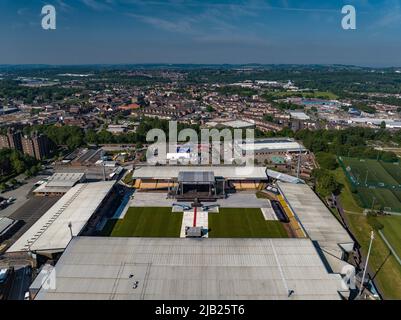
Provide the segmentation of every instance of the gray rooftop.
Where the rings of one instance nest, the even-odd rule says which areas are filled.
[[[47,187],[72,187],[82,179],[85,175],[84,173],[54,173],[49,179],[47,183]]]
[[[321,248],[340,259],[342,259],[343,251],[350,252],[353,250],[354,242],[348,233],[330,211],[308,185],[304,184],[294,184],[278,182],[278,187],[292,210],[300,221],[309,238],[314,241],[317,241]]]
[[[72,188],[58,201],[30,228],[9,248],[7,252],[48,251],[63,251],[67,246],[72,237],[68,226],[71,222],[71,229],[74,236],[79,235],[91,217],[101,205],[103,201],[111,191],[116,181],[106,181],[104,182],[98,182],[78,184]]]
[[[315,248],[309,239],[206,239],[152,238],[76,237],[71,242],[56,265],[56,289],[52,290],[41,289],[35,299],[43,300],[128,299],[138,300],[147,299],[195,299],[199,300],[232,299],[340,299],[339,292],[347,293],[340,275],[327,272]],[[288,298],[288,290],[294,290],[294,294]]]
[[[292,183],[304,183],[304,181],[303,180],[293,176],[279,172],[273,170],[267,169],[266,172],[268,176],[276,180]]]
[[[267,179],[266,171],[266,167],[246,167],[224,166],[146,166],[142,167],[134,168],[133,177],[135,179],[169,179],[178,178],[180,172],[190,171],[193,172],[213,172],[215,177],[223,177],[227,179],[256,179],[254,180],[263,179]]]
[[[214,173],[212,172],[206,172],[186,171],[179,172],[178,179],[179,182],[188,183],[201,184],[205,184],[214,183],[215,181]]]
[[[43,184],[34,190],[34,193],[38,194],[41,193],[65,193],[71,188],[76,185],[76,184],[85,180],[85,173],[72,172],[70,173],[56,173],[51,176],[46,183]]]
[[[16,221],[12,219],[5,217],[0,217],[0,235],[2,235],[4,233],[8,232],[13,225],[15,225]]]

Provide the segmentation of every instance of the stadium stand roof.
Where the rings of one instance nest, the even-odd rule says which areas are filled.
[[[300,183],[304,183],[304,181],[303,180],[296,177],[290,176],[290,175],[275,171],[268,169],[267,168],[266,172],[268,176],[276,180],[282,181],[285,182],[297,184]]]
[[[158,179],[162,180],[177,179],[180,172],[213,172],[215,176],[233,180],[240,179],[252,179],[257,180],[262,179],[267,179],[266,170],[264,167],[246,167],[224,166],[146,166],[144,167],[138,167],[134,169],[133,175],[133,179]]]
[[[212,172],[197,172],[187,171],[183,171],[178,173],[178,180],[179,182],[188,183],[200,184],[205,183],[214,183],[215,181],[214,173]]]
[[[68,226],[70,221],[72,225],[72,232],[74,236],[79,235],[82,230],[86,225],[88,221],[93,214],[100,206],[105,197],[108,195],[116,181],[107,181],[105,182],[96,182],[92,183],[78,184],[71,189],[52,207],[27,231],[25,232],[7,252],[23,252],[32,251],[36,252],[45,251],[51,251],[56,252],[64,250],[71,239],[70,230]]]
[[[56,289],[39,289],[36,300],[86,300],[90,299],[113,300],[123,299],[132,300],[167,299],[171,300],[186,299],[206,300],[221,299],[260,299],[271,300],[340,299],[340,292],[347,297],[348,291],[343,285],[341,275],[328,273],[314,246],[309,239],[208,239],[152,238],[78,237],[71,241],[56,265]],[[289,295],[292,289],[294,294]]]
[[[308,185],[304,184],[294,184],[278,182],[277,186],[291,209],[297,217],[308,236],[312,241],[316,241],[321,249],[337,259],[342,259],[344,252],[351,252],[354,247],[354,241],[348,233],[330,211]]]
[[[133,179],[147,179],[162,180],[179,179],[180,172],[210,172],[214,174],[214,176],[221,177],[231,180],[265,180],[269,177],[276,180],[292,183],[304,183],[304,180],[298,178],[262,167],[246,167],[224,166],[146,166],[134,168]]]

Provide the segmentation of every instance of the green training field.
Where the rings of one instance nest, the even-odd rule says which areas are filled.
[[[380,163],[388,173],[388,174],[392,176],[397,183],[401,185],[401,167],[400,163],[390,163],[380,162]]]
[[[401,190],[399,187],[401,180],[401,166],[397,163],[387,163],[370,159],[359,159],[355,158],[341,157],[348,174],[351,176],[351,179],[358,184],[351,183],[356,187],[357,194],[360,200],[360,205],[365,208],[380,207],[390,211],[401,212]],[[365,187],[365,180],[366,182],[369,187]]]
[[[209,213],[209,237],[214,238],[288,238],[288,235],[282,223],[278,221],[265,221],[261,210],[256,208],[220,208],[220,213]]]
[[[350,168],[351,170],[347,172],[355,178],[356,182],[360,184],[365,184],[365,180],[368,185],[376,185],[383,184],[392,186],[395,185],[399,185],[398,181],[387,171],[381,162],[375,160],[367,159],[361,159],[342,157],[343,162],[346,168]],[[390,168],[387,163],[386,169]]]
[[[399,199],[396,194],[401,196],[400,191],[392,191],[388,189],[376,188],[377,189],[365,188],[357,188],[357,193],[360,198],[362,202],[361,204],[363,207],[371,209],[373,205],[376,209],[378,205],[384,208],[392,208],[389,211],[401,212],[401,203]]]
[[[401,258],[401,216],[391,216],[387,217],[383,217],[377,218],[384,227],[382,231],[386,238],[390,243],[393,248],[397,253],[400,258]]]
[[[111,220],[108,222],[103,230],[103,235],[108,235],[114,237],[179,237],[180,233],[183,215],[182,213],[172,213],[171,208],[165,207],[131,207],[128,211],[123,219]]]

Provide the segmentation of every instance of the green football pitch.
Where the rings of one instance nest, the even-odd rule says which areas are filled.
[[[132,207],[127,212],[123,219],[119,219],[109,220],[103,229],[102,236],[123,237],[179,237],[182,223],[183,213],[172,213],[170,207]],[[220,238],[287,238],[288,234],[282,223],[278,221],[265,221],[262,213],[260,209],[236,208],[221,208],[219,213],[209,213],[208,217],[209,237]]]
[[[390,186],[396,186],[400,184],[397,180],[401,177],[401,171],[399,165],[384,163],[379,161],[368,159],[361,159],[342,157],[343,162],[349,174],[354,177],[356,182],[362,185],[367,184],[376,186],[382,184]]]
[[[214,238],[287,238],[288,236],[287,232],[283,225],[280,221],[266,221],[260,209],[254,208],[221,208],[219,213],[209,213],[209,237]]]
[[[105,226],[103,234],[112,236],[113,237],[179,237],[180,233],[183,215],[182,213],[171,213],[172,209],[167,207],[131,207],[127,212],[124,218],[125,219],[111,220]]]
[[[359,159],[355,158],[341,157],[343,163],[346,171],[353,181],[349,181],[355,186],[357,192],[356,194],[360,201],[360,205],[365,208],[379,207],[388,211],[401,212],[401,189],[399,188],[401,181],[401,166],[397,163],[387,163],[370,159]]]
[[[401,204],[400,199],[401,195],[401,191],[394,191],[387,189],[378,188],[374,189],[368,188],[357,188],[357,194],[361,200],[363,207],[370,209],[373,207],[377,208],[379,206],[387,211],[401,212]]]

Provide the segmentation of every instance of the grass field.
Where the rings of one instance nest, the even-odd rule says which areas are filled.
[[[395,212],[401,212],[401,190],[394,188],[393,186],[399,187],[401,179],[401,168],[398,163],[396,164],[368,159],[361,160],[354,158],[342,157],[343,162],[345,167],[352,169],[347,172],[355,179],[358,184],[357,186],[354,185],[357,191],[357,195],[359,198],[361,206],[369,209],[373,207]],[[365,187],[365,180],[369,186],[370,187]]]
[[[234,208],[221,208],[219,213],[215,214],[209,214],[209,237],[214,238],[288,238],[288,235],[282,223],[278,221],[265,221],[262,213],[260,209]]]
[[[372,254],[370,260],[370,270],[376,273],[375,279],[382,293],[388,299],[401,299],[401,267],[393,257],[389,255],[389,251],[386,245],[377,234],[372,249]],[[343,186],[339,197],[342,205],[346,213],[348,223],[353,235],[354,235],[361,246],[361,250],[366,254],[368,249],[370,238],[369,234],[372,228],[368,223],[366,217],[363,213],[363,209],[358,204],[352,193],[344,173],[339,167],[334,173],[338,182]],[[393,232],[390,227],[385,234],[394,247],[393,240],[395,236],[399,240],[399,233],[391,235]],[[393,222],[388,219],[390,225]],[[384,225],[387,226],[381,220],[380,222]],[[397,239],[396,242],[401,243]]]
[[[390,175],[391,175],[396,182],[401,185],[401,167],[399,163],[388,163],[380,162],[380,163],[388,173]]]
[[[180,233],[183,215],[182,213],[172,213],[171,208],[159,207],[135,207],[129,209],[124,218],[120,220],[110,220],[104,229],[103,235],[108,235],[114,237],[179,237]]]
[[[394,171],[394,169],[388,165],[395,166],[392,164],[384,164],[378,161],[369,159],[361,159],[342,157],[344,165],[351,168],[350,174],[355,178],[357,182],[361,184],[365,184],[365,180],[368,185],[378,185],[382,183],[390,186],[395,185],[399,185],[396,179],[392,177],[388,170]],[[383,166],[386,165],[386,168]]]
[[[373,205],[376,209],[379,205],[382,208],[387,208],[388,211],[401,212],[401,204],[400,200],[397,195],[401,196],[399,191],[395,192],[388,189],[383,189],[375,188],[377,189],[363,188],[357,188],[358,194],[365,208],[371,209]]]
[[[381,230],[385,236],[390,243],[393,248],[397,253],[400,258],[401,258],[401,216],[389,216],[387,217],[382,217],[378,218],[378,221],[385,227]]]

